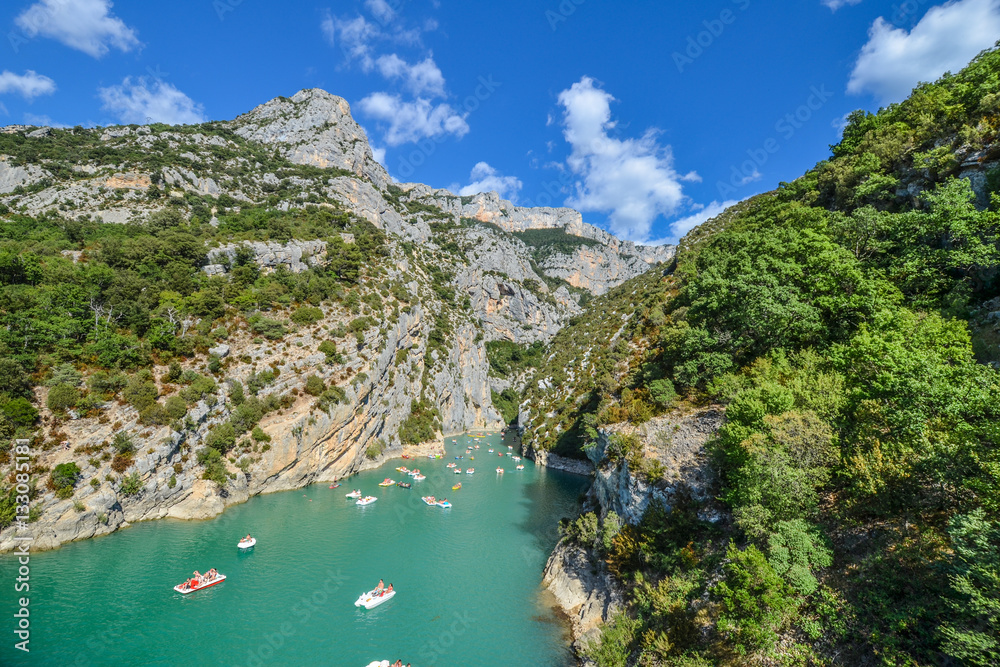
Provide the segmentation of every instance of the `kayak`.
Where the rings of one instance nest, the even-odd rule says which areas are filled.
[[[453,490],[458,490],[462,488],[462,484],[460,482],[452,487]]]
[[[373,590],[361,594],[355,604],[356,607],[363,607],[367,609],[371,609],[380,605],[394,597],[396,591],[382,591],[380,594]]]
[[[193,586],[190,585],[190,580],[184,582],[174,587],[175,591],[184,595],[213,586],[220,583],[226,579],[226,575],[218,574],[216,577],[207,583],[197,584]]]
[[[357,500],[356,505],[363,506],[368,505],[374,503],[377,499],[376,497],[366,496],[367,497]]]
[[[242,550],[250,549],[254,547],[256,543],[256,538],[252,538],[249,540],[240,540],[238,543],[238,548]]]
[[[340,487],[342,485],[339,483],[335,483],[329,486],[330,489],[335,489]]]

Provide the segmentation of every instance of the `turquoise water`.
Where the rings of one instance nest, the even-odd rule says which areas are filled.
[[[555,542],[558,519],[572,514],[588,480],[524,463],[525,471],[515,472],[513,460],[485,453],[489,445],[507,451],[495,435],[487,439],[459,438],[458,446],[447,440],[448,456],[443,460],[391,461],[381,468],[349,478],[335,491],[324,485],[258,497],[206,522],[157,521],[142,523],[110,536],[69,544],[59,550],[31,555],[31,654],[13,649],[15,558],[0,557],[0,581],[5,591],[0,665],[365,665],[376,659],[402,660],[416,667],[459,665],[572,665],[565,625],[558,620],[539,584],[545,561]],[[182,596],[171,589],[197,570],[204,572],[213,566],[228,578],[215,587]],[[397,596],[371,611],[353,607],[360,592],[373,588],[380,578],[395,585]],[[395,466],[418,467],[428,478],[409,489],[377,487],[383,478],[404,479]],[[481,443],[474,460],[457,463],[476,466],[476,475],[455,475],[445,467],[469,442]],[[380,499],[368,507],[358,507],[344,495],[355,487]],[[445,496],[455,505],[449,510],[424,505],[421,495]],[[235,543],[249,531],[259,542],[251,553],[239,554]],[[495,473],[498,463],[508,471],[501,477]],[[464,488],[454,492],[450,486],[460,481]]]

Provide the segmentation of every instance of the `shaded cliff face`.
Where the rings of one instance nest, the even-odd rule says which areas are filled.
[[[63,132],[98,155],[116,155],[115,160],[82,160],[65,178],[65,165],[0,155],[0,204],[37,216],[54,212],[63,217],[142,225],[154,214],[169,209],[221,230],[244,209],[289,212],[324,209],[346,220],[368,223],[385,234],[383,255],[364,257],[363,277],[347,286],[351,298],[320,303],[321,320],[300,325],[290,319],[301,303],[233,311],[213,324],[194,313],[176,312],[179,333],[222,328],[229,332],[182,360],[184,370],[212,377],[218,388],[189,408],[186,417],[169,425],[144,425],[135,409],[120,401],[107,401],[90,414],[55,420],[45,406],[46,389],[39,390],[36,402],[45,420],[42,438],[66,437],[70,446],[39,451],[36,464],[45,470],[73,460],[83,472],[72,499],[61,500],[38,479],[40,519],[29,525],[39,549],[112,531],[132,522],[164,517],[207,518],[251,496],[339,478],[404,449],[401,433],[414,420],[418,404],[426,417],[422,434],[434,440],[447,433],[502,426],[501,416],[493,405],[486,342],[546,343],[584,308],[579,304],[673,257],[671,247],[648,248],[622,241],[587,223],[572,209],[521,209],[491,193],[463,198],[418,184],[395,185],[375,159],[345,100],[320,90],[305,90],[292,97],[272,100],[230,122],[168,128],[163,126],[60,130],[14,126],[2,129],[22,142],[60,141]],[[235,280],[237,265],[248,264],[263,274],[321,274],[357,241],[342,228],[315,228],[295,236],[243,241],[233,237],[209,244],[201,272],[220,286]],[[212,430],[238,417],[232,386],[249,387],[266,371],[275,377],[253,390],[261,402],[271,395],[276,405],[259,422],[267,444],[238,435],[237,448],[223,460],[226,483],[204,479],[206,468],[197,458]],[[587,241],[574,251],[559,252],[522,239],[518,233],[547,229],[564,230],[568,238]],[[110,441],[123,432],[131,437],[137,450],[126,471],[113,471]],[[184,391],[184,385],[166,381],[167,366],[152,368],[160,404]],[[310,375],[342,392],[339,402],[320,399],[304,391]],[[278,339],[262,337],[249,320],[261,316],[285,327]],[[63,252],[74,263],[93,261],[94,248]],[[138,475],[138,489],[122,490],[122,477]],[[324,342],[334,342],[339,354],[331,358],[318,349]],[[0,534],[0,551],[12,548],[11,534]]]

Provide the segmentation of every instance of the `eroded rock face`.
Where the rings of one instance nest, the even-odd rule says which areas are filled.
[[[382,190],[391,182],[385,170],[374,158],[365,133],[352,117],[349,104],[344,99],[319,89],[308,89],[299,92],[291,98],[276,98],[237,118],[233,123],[235,131],[244,138],[266,145],[278,145],[289,160],[298,164],[341,168],[368,179]]]
[[[292,273],[299,273],[321,263],[326,253],[326,243],[322,241],[299,241],[293,240],[284,244],[273,242],[247,242],[240,244],[229,244],[210,250],[207,254],[209,264],[202,268],[208,275],[220,275],[227,272],[227,267],[231,266],[236,258],[238,249],[242,247],[249,248],[253,253],[254,261],[260,268],[273,270],[283,265]]]
[[[722,425],[723,413],[720,408],[708,408],[688,414],[672,414],[654,419],[638,427],[619,425],[600,432],[597,446],[587,452],[597,468],[594,491],[603,513],[614,511],[627,523],[637,525],[650,504],[654,502],[662,503],[669,511],[672,507],[678,494],[684,493],[699,501],[711,499],[715,476],[710,464],[706,445]],[[632,474],[627,462],[610,468],[603,460],[609,438],[613,433],[634,432],[642,442],[646,458],[659,461],[664,467],[664,474],[654,485]]]
[[[595,562],[594,556],[579,546],[570,544],[563,540],[557,546],[549,558],[544,571],[543,584],[555,597],[559,606],[571,621],[574,637],[574,649],[578,652],[600,635],[601,626],[623,605],[623,596],[620,589],[601,562]]]
[[[0,194],[5,194],[13,191],[19,186],[28,186],[38,182],[49,176],[48,172],[41,168],[35,165],[15,166],[11,165],[5,158],[0,157]]]

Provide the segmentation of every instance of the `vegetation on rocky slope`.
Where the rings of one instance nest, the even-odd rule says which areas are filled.
[[[974,346],[969,324],[1000,292],[1000,180],[997,176],[1000,52],[990,50],[959,73],[917,88],[909,100],[874,114],[854,113],[833,156],[793,183],[734,207],[684,239],[672,274],[643,276],[594,303],[589,314],[558,335],[526,392],[533,446],[572,454],[590,445],[602,425],[628,420],[635,422],[686,403],[724,403],[727,420],[711,445],[728,519],[713,525],[700,522],[697,504],[681,501],[671,514],[652,508],[636,527],[585,517],[566,527],[568,537],[590,546],[627,588],[629,603],[589,651],[599,665],[811,664],[992,665],[1000,661],[1000,506],[1000,374],[993,366],[998,350],[982,343],[983,323]]]

